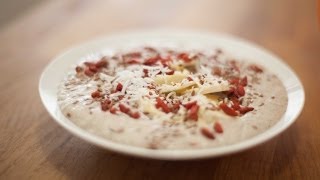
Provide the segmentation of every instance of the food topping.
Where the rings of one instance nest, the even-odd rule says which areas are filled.
[[[263,69],[256,65],[251,65],[245,66],[238,62],[232,59],[223,61],[218,60],[223,54],[222,50],[204,53],[194,51],[186,52],[174,51],[170,49],[158,49],[150,47],[145,48],[123,54],[120,53],[113,56],[106,56],[91,61],[87,61],[77,66],[75,69],[77,76],[94,80],[98,85],[97,90],[91,93],[92,100],[99,103],[102,111],[109,112],[114,115],[125,115],[134,119],[139,119],[143,118],[168,120],[171,119],[178,122],[191,121],[198,123],[222,114],[231,118],[242,116],[254,110],[250,105],[251,101],[250,97],[251,83],[259,80],[259,74],[263,73]],[[205,127],[201,128],[200,132],[208,139],[215,139],[215,133],[219,134],[224,132],[221,122],[212,122],[212,129]],[[254,76],[243,75],[242,71],[247,70],[252,72]]]

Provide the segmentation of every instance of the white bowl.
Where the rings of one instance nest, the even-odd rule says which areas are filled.
[[[295,73],[278,57],[258,46],[238,38],[227,35],[185,31],[169,30],[161,30],[159,31],[141,31],[121,34],[100,38],[96,40],[72,49],[53,59],[51,63],[46,67],[41,76],[39,84],[39,91],[41,99],[44,105],[49,113],[57,123],[73,134],[88,142],[109,150],[129,155],[156,159],[177,160],[206,158],[219,156],[237,152],[247,149],[262,143],[272,138],[285,130],[293,123],[300,113],[303,107],[305,97],[303,87]],[[86,131],[78,127],[62,115],[57,104],[57,89],[58,85],[63,79],[70,67],[78,62],[82,58],[90,54],[102,52],[109,48],[115,48],[148,44],[164,44],[170,46],[170,44],[178,44],[182,46],[191,46],[220,47],[228,52],[231,52],[232,56],[244,58],[263,65],[280,78],[286,88],[288,96],[288,104],[286,112],[282,117],[274,126],[262,133],[249,139],[230,145],[219,147],[189,150],[154,150],[117,143],[97,136]]]

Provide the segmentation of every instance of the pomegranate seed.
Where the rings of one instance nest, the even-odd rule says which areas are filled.
[[[214,130],[218,133],[223,133],[223,129],[221,124],[219,122],[215,122],[214,125]]]
[[[128,64],[139,64],[139,61],[135,59],[132,59],[126,62]]]
[[[239,112],[242,114],[246,114],[246,113],[254,110],[254,108],[252,107],[243,107],[239,109]]]
[[[191,77],[187,77],[187,78],[189,81],[193,81],[193,79]]]
[[[88,68],[89,66],[89,70],[95,73],[98,71],[98,67],[97,69],[96,65],[89,65]]]
[[[196,121],[198,120],[198,114],[199,106],[196,104],[192,106],[188,112],[188,115],[187,113],[188,118]]]
[[[129,108],[122,104],[119,104],[120,111],[127,114],[130,110]]]
[[[240,84],[243,86],[247,86],[248,82],[247,77],[246,75],[245,77],[241,79]]]
[[[154,64],[160,59],[161,59],[160,56],[155,56],[157,57],[150,58],[146,60],[143,64],[146,65],[150,66]]]
[[[231,88],[227,91],[227,95],[231,95],[235,92],[235,88],[233,87],[229,87]]]
[[[116,87],[116,91],[122,91],[123,85],[120,83],[118,83]]]
[[[139,112],[135,112],[133,113],[129,113],[129,116],[135,119],[141,118],[140,117],[140,116]]]
[[[240,79],[236,77],[234,78],[232,78],[228,80],[230,84],[235,85],[239,84]]]
[[[170,71],[165,73],[168,75],[173,75],[175,71],[173,70]]]
[[[238,99],[234,98],[232,100],[233,104],[232,107],[234,110],[238,110],[242,107],[240,107],[240,103]]]
[[[189,109],[193,106],[197,104],[197,102],[195,101],[191,102],[189,102],[183,105],[186,109]]]
[[[89,68],[86,68],[84,72],[84,74],[90,77],[94,75],[96,73],[92,72]]]
[[[188,54],[186,53],[182,53],[178,55],[178,58],[183,60],[183,61],[187,63],[192,61],[190,60],[192,59],[190,59]]]
[[[204,127],[200,129],[200,130],[203,136],[204,135],[206,138],[211,139],[215,139],[215,136],[213,134],[208,128]]]
[[[117,109],[113,107],[110,109],[110,113],[115,114],[116,114],[117,110]]]
[[[104,57],[95,64],[97,68],[107,67],[108,66],[108,62],[106,57]]]
[[[162,108],[162,109],[165,113],[169,113],[170,111],[169,107],[165,103],[160,97],[157,97],[156,101],[157,103],[156,104],[156,108]]]
[[[237,93],[240,97],[245,95],[245,90],[243,86],[242,85],[238,85],[237,88]]]
[[[222,104],[221,103],[219,107],[225,112],[223,113],[227,113],[225,114],[232,116],[238,116],[238,113],[234,110],[227,106],[227,104],[223,103]]]
[[[99,91],[94,91],[96,92],[92,92],[91,95],[92,98],[97,98],[101,97],[101,95]]]

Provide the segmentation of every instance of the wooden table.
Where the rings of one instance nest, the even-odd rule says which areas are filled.
[[[315,1],[281,0],[262,1],[248,0],[226,1],[197,0],[156,1],[144,0],[138,1],[112,0],[108,1],[54,0],[45,1],[24,14],[24,16],[12,22],[0,30],[0,175],[0,179],[190,179],[230,179],[246,178],[259,179],[315,179],[320,176],[320,40]],[[306,102],[304,110],[294,125],[280,135],[268,142],[244,152],[220,158],[206,160],[173,162],[141,159],[119,155],[91,145],[73,136],[55,123],[43,107],[38,94],[38,82],[41,71],[54,56],[69,47],[97,36],[134,28],[158,28],[161,27],[193,28],[203,30],[231,33],[246,38],[271,50],[284,59],[299,75],[304,85],[306,93]]]

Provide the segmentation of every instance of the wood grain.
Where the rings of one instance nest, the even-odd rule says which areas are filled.
[[[0,30],[0,172],[0,179],[197,179],[317,179],[320,175],[320,112],[319,108],[320,72],[320,39],[315,0],[283,0],[257,1],[253,0],[221,1],[202,0],[152,1],[148,0],[132,1],[116,1],[54,0],[56,1],[46,1],[26,12],[24,16],[8,24]],[[73,136],[56,124],[45,110],[40,101],[37,88],[41,71],[54,56],[69,47],[97,36],[135,28],[158,28],[169,27],[188,28],[231,33],[250,40],[269,49],[284,59],[299,75],[304,85],[306,93],[306,105],[298,121],[282,134],[264,144],[244,152],[220,158],[197,161],[176,162],[139,159],[116,154],[91,145]]]

